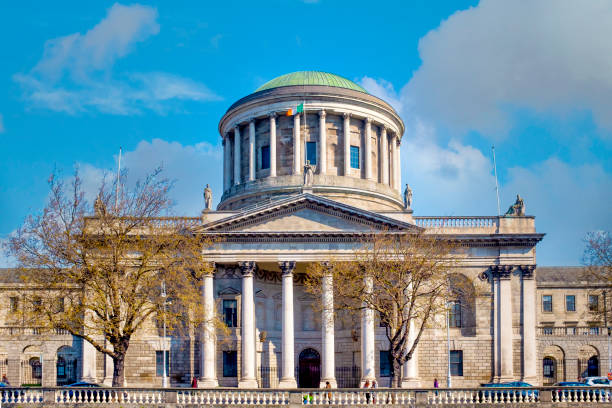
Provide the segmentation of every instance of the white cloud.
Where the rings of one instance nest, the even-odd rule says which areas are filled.
[[[502,137],[511,127],[509,110],[517,108],[556,114],[560,118],[575,110],[590,110],[598,126],[612,131],[612,42],[607,40],[612,36],[612,2],[601,0],[578,2],[570,0],[505,1],[499,0],[482,0],[478,6],[455,13],[419,41],[419,51],[422,63],[402,92],[402,102],[414,114],[447,126],[458,132],[476,130],[494,137]]]
[[[106,17],[84,34],[76,33],[46,41],[42,59],[27,73],[16,73],[13,78],[22,87],[25,99],[35,107],[72,114],[92,110],[110,114],[125,115],[139,113],[146,109],[163,113],[178,101],[205,101],[219,98],[203,84],[179,76],[161,72],[139,73],[113,73],[116,61],[133,51],[137,43],[142,42],[159,32],[160,28],[157,22],[157,11],[149,6],[115,4],[109,9]]]
[[[4,115],[0,114],[0,133],[3,133],[5,130],[3,118],[3,116]]]
[[[176,181],[170,195],[176,204],[173,210],[177,215],[197,216],[204,207],[203,198],[203,190],[207,182],[211,186],[215,203],[219,202],[222,192],[222,148],[205,142],[192,145],[183,145],[177,142],[170,142],[154,138],[151,142],[141,141],[133,151],[124,152],[121,161],[122,168],[128,170],[128,182],[133,182],[144,177],[158,166],[163,166],[163,176]],[[87,198],[90,202],[94,199],[103,178],[106,174],[108,181],[113,181],[107,177],[114,177],[116,169],[103,170],[87,163],[79,163],[80,171]]]

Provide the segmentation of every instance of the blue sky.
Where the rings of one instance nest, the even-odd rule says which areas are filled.
[[[276,76],[303,69],[330,71],[352,79],[393,104],[405,121],[407,130],[402,144],[403,180],[413,187],[415,215],[493,215],[497,213],[490,146],[495,143],[503,211],[512,203],[517,192],[524,197],[528,214],[535,215],[537,230],[548,234],[538,248],[538,265],[579,265],[586,231],[612,230],[612,41],[612,3],[605,1],[381,1],[288,0],[263,2],[154,2],[128,3],[67,1],[3,3],[0,10],[0,128],[0,240],[16,229],[26,214],[37,211],[45,204],[48,176],[56,167],[69,174],[77,164],[91,192],[102,174],[114,171],[119,145],[124,147],[123,161],[134,178],[163,163],[167,175],[177,180],[174,196],[177,214],[196,215],[202,207],[202,187],[210,182],[217,201],[221,192],[221,159],[217,122],[230,104]]]

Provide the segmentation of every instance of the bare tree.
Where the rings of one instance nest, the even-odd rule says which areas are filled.
[[[156,320],[164,318],[171,332],[203,323],[204,315],[201,304],[201,276],[211,271],[211,265],[204,258],[205,251],[213,242],[191,233],[192,221],[186,218],[166,217],[172,204],[168,194],[173,183],[161,175],[161,169],[157,169],[129,189],[122,183],[121,194],[115,195],[119,190],[102,182],[93,209],[85,200],[78,169],[68,184],[54,174],[49,178],[50,193],[48,202],[41,213],[29,216],[8,243],[7,251],[18,260],[20,273],[28,289],[25,293],[27,306],[22,308],[23,322],[50,330],[65,330],[92,344],[95,349],[111,357],[114,363],[113,386],[122,386],[124,382],[124,361],[132,338],[138,330],[156,330]],[[167,308],[161,289],[161,282],[165,283],[168,298],[172,299],[172,306]]]
[[[448,240],[423,233],[396,234],[383,232],[369,235],[352,259],[325,263],[312,263],[308,269],[306,287],[310,293],[321,294],[322,289],[321,282],[326,275],[333,277],[334,309],[360,313],[364,309],[371,309],[379,315],[389,343],[392,363],[392,384],[396,387],[400,386],[401,368],[413,355],[425,328],[435,323],[435,316],[446,311],[446,303],[449,293],[451,269],[457,264],[458,247]]]
[[[608,327],[611,320],[611,300],[612,294],[610,290],[612,289],[612,233],[605,231],[589,232],[584,239],[585,245],[585,249],[583,255],[583,262],[586,267],[585,278],[600,288],[591,290],[592,294],[599,295],[603,295],[603,301],[602,305],[589,304],[589,312],[596,317],[604,321]]]

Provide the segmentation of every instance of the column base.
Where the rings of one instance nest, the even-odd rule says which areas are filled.
[[[103,385],[108,386],[112,386],[113,377],[105,377],[102,382]]]
[[[421,388],[421,381],[417,378],[405,378],[407,379],[402,379],[400,386],[402,388]]]
[[[511,376],[501,376],[497,377],[494,377],[493,382],[498,383],[508,382],[515,381],[515,378]]]
[[[326,388],[326,382],[329,382],[332,389],[333,388],[337,388],[337,382],[335,378],[329,378],[325,379],[321,379],[320,384],[320,388]]]
[[[238,384],[238,388],[241,388],[254,389],[258,388],[258,384],[256,379],[241,379]]]
[[[297,388],[297,383],[295,379],[296,378],[284,378],[279,381],[278,388],[286,389],[290,389]]]
[[[198,388],[215,388],[219,386],[217,379],[213,379],[201,378],[199,379],[198,380]]]
[[[522,381],[530,384],[535,386],[539,386],[539,381],[538,377],[534,376],[529,376],[531,377],[524,377],[520,380]]]

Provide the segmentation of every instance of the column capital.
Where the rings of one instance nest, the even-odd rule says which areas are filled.
[[[343,118],[345,119],[349,119],[351,117],[351,113],[347,112],[344,112],[343,114]]]
[[[372,123],[372,119],[369,117],[365,117],[364,122],[369,125]]]
[[[268,117],[271,119],[275,119],[277,116],[278,115],[277,112],[272,112],[268,114]]]
[[[323,109],[322,108],[319,112],[320,119],[321,118],[325,118],[326,116],[326,111]]]
[[[254,123],[256,120],[256,118],[254,117],[250,117],[248,120],[249,123]]]
[[[507,280],[511,278],[511,274],[515,267],[512,265],[492,265],[491,268],[491,273],[493,277],[494,278],[498,278],[501,280]]]
[[[381,132],[381,134],[386,134],[388,130],[387,126],[383,124],[380,124]]]
[[[238,132],[239,134],[240,130],[240,124],[238,123],[237,122],[234,126],[234,130]]]
[[[294,271],[295,270],[296,262],[294,261],[283,261],[278,263],[281,270],[283,276],[287,275],[291,275]]]
[[[253,261],[240,261],[242,262],[238,262],[238,264],[241,270],[242,275],[245,277],[253,276],[255,268],[256,268],[256,263]]]
[[[204,277],[213,276],[214,276],[216,269],[216,263],[213,261],[209,261],[211,262],[206,262],[205,268],[206,266],[206,268],[203,274]]]
[[[519,266],[520,271],[521,270],[523,279],[533,279],[534,277],[534,272],[536,268],[536,267],[535,263],[534,265],[523,265]]]

